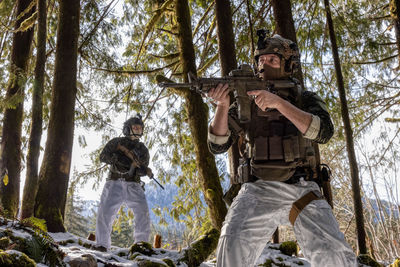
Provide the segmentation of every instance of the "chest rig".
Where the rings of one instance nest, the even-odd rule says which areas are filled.
[[[301,132],[297,129],[295,125],[291,122],[276,109],[269,109],[262,111],[252,100],[251,107],[251,121],[246,125],[245,138],[245,149],[242,154],[243,156],[239,170],[242,182],[246,182],[246,176],[253,177],[269,181],[285,181],[297,174],[301,171],[301,175],[306,178],[310,176],[316,165],[314,149],[310,140],[304,138]],[[272,82],[271,91],[301,109],[302,101],[301,87],[295,83],[290,87],[286,88],[281,88],[274,90]]]

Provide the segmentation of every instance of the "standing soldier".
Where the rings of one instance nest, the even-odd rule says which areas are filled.
[[[210,151],[215,154],[226,152],[237,139],[241,149],[239,176],[234,178],[234,182],[244,184],[230,207],[222,228],[217,250],[217,267],[244,267],[253,266],[278,225],[293,224],[296,237],[304,255],[311,263],[313,267],[325,266],[357,266],[355,255],[345,240],[329,205],[321,196],[318,185],[314,180],[317,174],[315,152],[311,142],[325,143],[332,137],[334,129],[326,105],[320,97],[309,91],[302,91],[299,82],[291,77],[300,64],[298,48],[295,43],[278,35],[267,37],[265,30],[260,30],[255,56],[260,77],[265,80],[271,80],[272,92],[263,89],[248,92],[249,97],[255,98],[251,105],[251,121],[243,125],[238,119],[238,106],[237,101],[230,106],[229,89],[227,84],[220,84],[207,93],[217,104],[215,116],[210,126],[208,139]],[[273,90],[273,80],[291,80],[294,85],[290,88]]]
[[[141,183],[140,177],[145,175],[152,176],[151,169],[147,167],[149,163],[149,152],[147,148],[139,139],[142,135],[144,126],[140,113],[125,122],[123,126],[123,133],[125,137],[114,138],[107,143],[100,155],[100,161],[111,165],[108,178],[102,192],[98,214],[96,228],[96,241],[97,249],[105,251],[111,247],[111,237],[112,223],[121,205],[125,203],[127,207],[133,209],[135,220],[135,225],[134,238],[135,242],[148,241],[150,233],[150,222],[148,205],[146,199]]]

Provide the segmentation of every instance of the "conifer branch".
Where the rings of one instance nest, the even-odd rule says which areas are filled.
[[[158,68],[150,70],[113,70],[102,68],[94,68],[92,69],[103,71],[110,73],[121,74],[125,74],[135,76],[133,75],[148,74],[158,72],[167,68],[169,68],[179,63],[179,60],[177,60],[165,66]]]
[[[395,54],[397,55],[394,55],[381,59],[375,61],[359,62],[352,62],[352,64],[363,65],[370,64],[374,64],[383,62],[397,57],[399,56],[399,54]]]

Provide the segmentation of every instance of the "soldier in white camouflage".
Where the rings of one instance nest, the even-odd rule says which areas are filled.
[[[110,249],[112,224],[119,209],[122,204],[126,204],[128,208],[133,209],[135,220],[135,225],[134,238],[135,242],[145,241],[148,242],[150,233],[150,222],[148,205],[146,199],[140,177],[151,174],[151,170],[147,168],[149,163],[149,152],[147,148],[139,139],[142,136],[144,125],[139,113],[137,115],[127,120],[123,126],[123,131],[124,137],[118,137],[111,140],[105,146],[100,155],[100,161],[105,163],[110,164],[110,171],[102,193],[98,213],[96,228],[96,245],[98,249],[105,251]],[[136,161],[131,159],[132,154],[136,157]]]
[[[292,77],[300,64],[297,44],[278,35],[268,37],[266,31],[261,30],[257,32],[259,39],[255,53],[260,77],[265,80],[290,80],[294,82],[294,87],[283,91],[254,90],[247,93],[253,98],[251,119],[250,123],[241,124],[238,118],[238,102],[230,103],[228,84],[220,84],[207,93],[217,104],[215,116],[209,128],[208,140],[210,151],[215,154],[224,153],[237,141],[240,151],[240,164],[237,177],[233,177],[232,182],[243,185],[230,206],[222,228],[217,250],[217,267],[243,267],[254,266],[264,247],[279,225],[293,225],[296,237],[304,255],[310,262],[313,267],[328,266],[357,266],[355,254],[346,242],[329,205],[321,196],[318,184],[315,182],[318,169],[313,142],[324,144],[332,137],[334,130],[329,113],[323,100],[313,92],[302,90],[298,81]]]

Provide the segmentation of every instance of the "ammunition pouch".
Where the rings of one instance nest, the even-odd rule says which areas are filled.
[[[274,161],[259,162],[251,160],[250,164],[251,168],[251,175],[255,176],[260,179],[268,181],[285,181],[292,177],[296,171],[296,169],[299,165],[299,162],[295,162],[287,163],[279,161],[273,162]]]
[[[232,180],[232,184],[240,184],[248,182],[251,180],[250,177],[250,170],[248,160],[247,158],[240,158],[239,161],[238,171],[238,175],[233,178]]]

